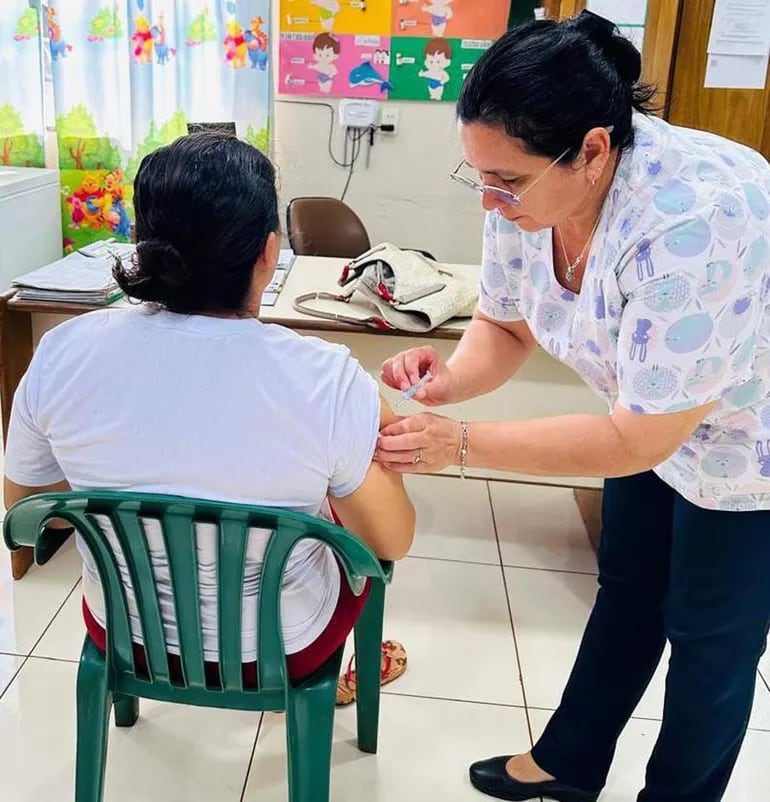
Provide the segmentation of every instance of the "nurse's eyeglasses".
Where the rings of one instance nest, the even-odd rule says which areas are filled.
[[[568,148],[556,159],[550,163],[540,175],[536,177],[523,189],[517,193],[500,187],[483,184],[469,177],[461,175],[459,171],[467,163],[463,159],[450,174],[450,178],[459,184],[481,195],[489,195],[499,202],[509,205],[519,207],[522,203],[522,198],[548,174],[569,152],[572,148]],[[608,133],[612,132],[614,126],[606,126]]]

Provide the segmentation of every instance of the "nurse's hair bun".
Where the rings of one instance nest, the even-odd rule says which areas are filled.
[[[609,62],[614,66],[623,82],[630,86],[637,84],[641,76],[641,55],[632,42],[622,34],[614,23],[590,11],[585,10],[571,21],[575,28],[585,35],[598,47]]]

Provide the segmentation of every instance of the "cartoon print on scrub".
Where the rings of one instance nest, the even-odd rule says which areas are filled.
[[[655,270],[653,261],[650,254],[651,248],[651,243],[649,239],[645,238],[638,243],[636,254],[637,276],[640,281],[644,280],[645,274],[650,278],[655,275]]]
[[[317,72],[318,78],[319,91],[326,94],[330,94],[333,84],[333,80],[338,75],[338,70],[334,63],[339,59],[341,47],[339,40],[327,33],[322,33],[315,38],[312,45],[314,60],[313,64],[308,64],[308,68]]]
[[[712,450],[704,459],[702,464],[704,473],[715,478],[730,479],[735,479],[742,475],[746,470],[748,466],[748,460],[736,449],[732,449],[720,447]]]
[[[757,456],[760,467],[760,476],[770,478],[770,439],[764,443],[761,441],[756,441],[756,448]]]
[[[636,328],[632,335],[632,343],[630,348],[629,357],[632,362],[638,356],[640,363],[644,363],[647,359],[648,345],[650,338],[649,332],[653,325],[651,320],[644,318],[638,318],[636,322]]]
[[[431,31],[433,37],[444,37],[448,21],[453,17],[453,11],[450,6],[455,0],[433,0],[433,2],[422,7],[423,12],[431,15]]]
[[[428,42],[424,50],[425,64],[425,69],[419,71],[418,76],[427,79],[429,98],[433,101],[439,101],[443,99],[444,88],[450,80],[450,76],[447,70],[451,63],[453,53],[451,45],[446,39],[436,38]]]
[[[683,307],[691,297],[689,282],[681,275],[665,275],[658,281],[647,285],[644,292],[644,302],[651,311],[661,313],[667,313]]]

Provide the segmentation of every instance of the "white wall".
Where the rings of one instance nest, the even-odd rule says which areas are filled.
[[[362,149],[346,200],[363,220],[374,243],[386,240],[403,247],[414,247],[430,251],[442,262],[479,263],[483,217],[478,197],[451,181],[448,176],[461,157],[454,122],[454,103],[388,103],[400,111],[396,134],[377,134],[368,170],[365,165],[366,144]],[[341,196],[348,172],[332,163],[327,150],[330,114],[327,107],[303,105],[278,97],[275,105],[273,153],[279,172],[280,194],[283,207],[293,197],[305,195]],[[342,161],[342,136],[339,128],[335,126],[333,144],[335,155]]]

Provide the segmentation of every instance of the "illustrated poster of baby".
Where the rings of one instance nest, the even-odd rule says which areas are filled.
[[[431,29],[433,37],[444,37],[448,21],[452,18],[453,14],[451,5],[454,0],[434,0],[430,4],[423,6],[422,10],[426,13],[431,15]]]
[[[450,42],[441,38],[434,38],[428,42],[425,48],[425,69],[418,73],[419,77],[427,79],[429,95],[430,100],[439,101],[443,99],[445,85],[450,82],[450,76],[447,70],[451,64],[452,56],[452,48]]]
[[[311,4],[318,8],[320,21],[322,27],[325,32],[329,33],[333,30],[336,17],[340,10],[341,6],[339,0],[311,0]]]
[[[308,65],[308,69],[316,71],[320,92],[324,94],[330,94],[334,79],[338,73],[338,69],[335,63],[339,58],[341,49],[340,41],[328,33],[322,33],[313,40],[313,52],[314,62]]]

